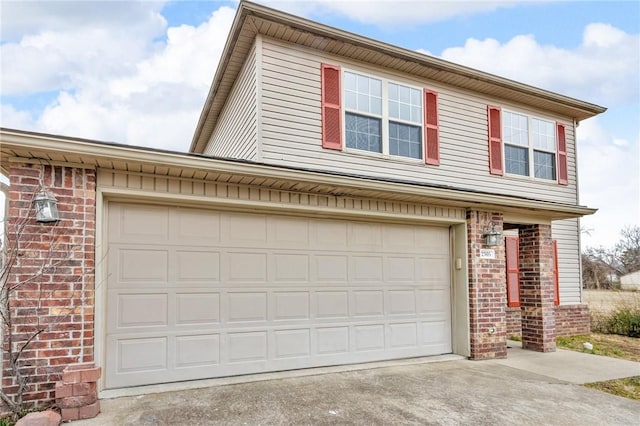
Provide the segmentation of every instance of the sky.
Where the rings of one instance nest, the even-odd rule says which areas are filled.
[[[607,107],[607,113],[581,122],[577,130],[580,204],[600,208],[597,213],[581,220],[583,247],[611,247],[619,240],[621,227],[640,223],[640,1],[439,1],[283,1],[257,0],[263,4],[362,35]],[[237,1],[0,1],[0,126],[5,127],[187,152],[237,6]]]

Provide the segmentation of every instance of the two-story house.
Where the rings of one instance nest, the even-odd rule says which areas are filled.
[[[54,235],[57,243],[66,245],[69,258],[38,287],[14,295],[14,306],[31,306],[43,291],[51,302],[37,306],[52,318],[70,308],[69,317],[38,338],[42,373],[34,383],[34,398],[53,397],[50,384],[64,363],[94,362],[103,368],[102,390],[243,374],[454,353],[477,360],[507,356],[507,336],[521,334],[524,348],[553,352],[557,335],[589,332],[588,311],[581,298],[578,218],[596,211],[578,204],[575,130],[580,121],[605,111],[602,107],[455,64],[244,1],[240,4],[188,154],[4,129],[0,134],[3,172],[10,176],[10,219],[13,225],[34,211],[30,200],[41,187],[56,196],[61,220],[56,224],[27,221],[28,235]],[[27,243],[12,272],[12,280],[27,273],[33,259],[46,260],[49,239]]]

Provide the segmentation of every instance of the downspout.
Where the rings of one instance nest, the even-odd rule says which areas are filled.
[[[0,218],[0,222],[2,223],[0,231],[0,271],[4,267],[6,260],[5,252],[6,248],[6,237],[7,223],[6,218],[8,213],[9,205],[9,185],[1,181],[0,182],[0,190],[3,194],[4,198],[4,208],[2,218]],[[0,341],[4,342],[4,327],[0,327]],[[0,364],[4,363],[3,362],[3,357],[4,351],[0,351]],[[3,375],[2,373],[3,369],[0,369],[0,379],[2,379]]]
[[[578,262],[579,270],[579,287],[580,303],[583,304],[584,303],[583,292],[583,270],[582,263],[581,222],[581,218],[579,217],[577,218],[578,230],[578,234],[579,256]],[[578,158],[577,129],[579,126],[579,121],[573,119],[574,147],[576,170],[576,204],[580,205],[579,204],[579,184],[578,171],[579,167],[578,162]]]

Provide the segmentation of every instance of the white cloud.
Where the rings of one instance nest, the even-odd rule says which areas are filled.
[[[637,100],[640,96],[640,35],[629,34],[610,25],[597,23],[591,23],[584,30],[582,44],[574,49],[564,49],[549,45],[539,45],[533,35],[518,35],[504,44],[491,38],[483,40],[468,39],[464,46],[445,49],[440,56],[447,60],[572,96],[609,106]]]
[[[600,124],[600,120],[596,117],[582,122],[577,130],[579,183],[581,204],[600,209],[596,214],[582,219],[581,224],[584,229],[589,231],[590,235],[583,235],[583,246],[599,246],[612,247],[619,239],[619,231],[626,225],[640,225],[640,134],[635,142],[618,138]]]
[[[148,22],[141,24],[145,29],[124,31],[117,25],[107,28],[69,28],[23,37],[19,42],[2,45],[3,59],[10,55],[13,65],[2,69],[2,94],[22,95],[47,91],[60,91],[55,101],[45,108],[40,116],[34,119],[26,112],[18,111],[10,105],[2,105],[2,126],[36,130],[51,133],[177,150],[187,150],[227,36],[235,11],[227,7],[221,7],[210,16],[209,20],[196,27],[187,25],[167,28],[164,19],[158,20],[154,12],[144,16],[161,26],[155,27]],[[158,36],[166,39],[164,43],[157,42]]]
[[[334,14],[341,15],[358,22],[383,26],[411,25],[441,21],[459,16],[466,16],[493,11],[499,8],[511,7],[517,3],[516,1],[501,0],[496,1],[480,0],[417,1],[413,0],[387,1],[353,0],[348,1],[340,0],[318,0],[300,1],[260,0],[259,2],[274,8],[298,15],[309,16],[320,16],[324,14]]]

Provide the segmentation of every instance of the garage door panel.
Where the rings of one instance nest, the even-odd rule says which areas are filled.
[[[339,327],[319,327],[315,329],[315,333],[317,348],[317,354],[325,355],[330,354],[340,354],[349,352],[350,332],[348,326],[343,326]]]
[[[117,266],[116,273],[119,283],[133,283],[142,284],[146,283],[153,284],[160,282],[166,283],[168,279],[169,250],[158,250],[143,248],[120,249],[116,247],[115,253],[119,259],[113,264]]]
[[[175,225],[170,228],[171,233],[170,237],[172,241],[179,241],[183,244],[196,245],[203,245],[208,246],[220,244],[220,213],[203,210],[189,209],[175,209],[171,211],[171,223]]]
[[[348,229],[347,222],[317,220],[311,223],[310,224],[311,245],[309,249],[316,250],[345,251],[348,247]]]
[[[109,211],[107,307],[106,387],[110,388],[223,376],[445,353],[451,352],[451,322],[448,229],[409,225],[200,210],[187,208],[147,206],[129,209],[126,204],[110,203]],[[157,208],[156,225],[165,228],[140,240],[133,224]],[[135,218],[126,225],[125,212],[133,212]]]
[[[315,281],[318,283],[328,282],[337,283],[344,283],[348,282],[348,267],[349,257],[346,255],[314,255],[315,269]]]
[[[145,293],[141,294],[121,294],[117,295],[117,328],[163,326],[168,325],[168,295],[165,293]]]
[[[383,290],[359,290],[351,292],[352,295],[351,299],[352,303],[350,311],[351,311],[353,317],[359,317],[384,316],[384,294]]]
[[[349,281],[355,281],[371,283],[374,282],[381,282],[383,278],[382,270],[383,260],[381,256],[351,256],[350,260],[349,277]]]
[[[169,241],[169,208],[157,206],[126,204],[119,204],[110,207],[109,222],[110,241],[116,243],[122,241],[136,241],[141,244],[150,244],[165,243]]]
[[[380,224],[376,223],[350,223],[348,226],[349,233],[348,246],[350,250],[359,251],[374,251],[378,252],[382,250],[383,247],[382,242],[382,229]]]
[[[220,322],[220,293],[177,293],[175,297],[176,303],[176,325],[187,325],[185,326],[200,324],[215,324]]]
[[[346,291],[321,291],[315,292],[316,302],[316,318],[347,318],[349,314],[349,293]]]
[[[118,356],[116,369],[118,373],[135,373],[152,370],[157,371],[162,371],[167,369],[167,361],[168,337],[149,337],[145,338],[122,339],[117,342],[117,350]]]
[[[391,348],[399,348],[414,347],[418,346],[418,328],[415,322],[408,323],[390,324],[389,327],[389,344]]]
[[[220,281],[220,253],[216,251],[196,250],[192,249],[190,250],[177,250],[175,254],[176,265],[175,266],[175,279],[178,283],[195,281],[214,282]]]
[[[310,273],[310,256],[306,254],[275,253],[269,257],[272,259],[271,265],[271,269],[273,272],[273,277],[270,277],[270,282],[293,282],[303,284],[309,283]]]
[[[408,290],[394,290],[388,291],[388,315],[405,315],[407,314],[412,315],[416,314],[416,299],[415,292],[412,288]]]
[[[274,342],[273,346],[275,351],[274,356],[275,359],[309,357],[311,353],[310,329],[294,329],[292,330],[274,330],[273,337]]]
[[[267,292],[242,292],[238,293],[228,293],[226,299],[227,312],[226,321],[230,323],[237,322],[265,322],[267,319]]]
[[[302,246],[306,247],[309,246],[310,238],[309,220],[304,218],[286,217],[270,217],[268,220],[268,227],[267,234],[268,242],[267,246],[276,249],[282,248],[297,249]]]
[[[373,325],[368,325],[354,326],[353,331],[354,351],[360,351],[383,350],[385,347],[385,340],[384,325],[380,324]]]
[[[189,335],[176,337],[176,369],[208,366],[216,366],[220,364],[220,334],[205,334],[203,335]]]
[[[310,320],[310,292],[306,291],[289,292],[279,291],[274,293],[272,297],[273,301],[273,319],[277,321],[288,320]]]
[[[227,337],[228,347],[228,362],[233,363],[256,361],[267,361],[267,331],[257,331],[255,332],[247,332],[229,333]]]
[[[405,282],[415,282],[415,258],[412,256],[392,256],[384,258],[384,282],[396,282],[400,283]]]
[[[222,244],[231,247],[263,247],[267,246],[267,219],[265,215],[256,215],[237,213],[231,215],[224,215],[222,219]]]
[[[232,282],[236,281],[241,282],[267,282],[267,254],[263,252],[229,252],[223,258],[226,264],[226,272],[227,270],[226,280]]]

